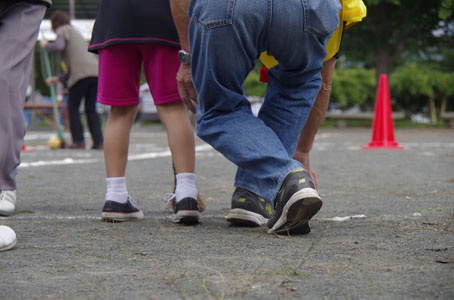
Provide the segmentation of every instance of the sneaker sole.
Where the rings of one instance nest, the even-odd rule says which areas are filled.
[[[265,218],[261,215],[253,212],[238,208],[234,209],[231,209],[229,213],[226,218],[228,222],[237,225],[249,226],[252,227],[261,226],[267,223],[268,219]]]
[[[0,216],[6,217],[9,216],[13,215],[15,210],[11,211],[7,211],[9,212],[5,211],[0,211]]]
[[[302,235],[307,234],[311,232],[311,229],[308,221],[303,221],[299,223],[292,228],[288,230],[288,233],[291,235]]]
[[[119,222],[130,221],[140,219],[142,219],[144,215],[142,211],[138,211],[140,212],[130,213],[118,213],[106,212],[102,212],[101,218],[103,221],[112,222]]]
[[[318,193],[315,189],[309,188],[304,188],[293,195],[285,205],[282,211],[281,215],[274,225],[268,231],[269,234],[276,233],[283,233],[287,232],[293,228],[300,226],[303,222],[301,221],[307,221],[311,219],[320,209],[322,205],[321,199]]]
[[[0,249],[0,253],[2,251],[6,251],[11,249],[15,247],[17,243],[17,239],[15,240],[14,241],[14,242],[8,246]]]
[[[15,206],[12,208],[10,208],[6,210],[7,209],[0,210],[0,216],[9,216],[13,214],[14,214],[15,210]]]
[[[202,222],[201,213],[198,211],[186,210],[188,211],[181,210],[174,214],[173,215],[172,219],[174,223],[181,223],[187,225],[197,224]]]

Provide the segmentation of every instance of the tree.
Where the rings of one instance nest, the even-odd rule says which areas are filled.
[[[452,11],[454,7],[454,0],[364,0],[368,10],[367,17],[359,24],[348,30],[344,39],[342,52],[347,58],[347,62],[359,62],[367,68],[375,68],[376,74],[389,73],[403,61],[399,61],[404,53],[410,56],[420,56],[437,46],[446,42],[446,35],[452,35]]]
[[[449,73],[431,72],[429,75],[431,79],[430,82],[434,90],[435,96],[439,103],[439,115],[446,112],[447,108],[448,101],[449,99],[453,100],[454,96],[454,73]]]
[[[454,98],[454,74],[432,70],[427,70],[423,66],[413,63],[399,68],[391,74],[390,82],[391,94],[394,98],[398,99],[398,103],[404,107],[408,112],[420,112],[422,107],[428,107],[427,110],[432,123],[436,123],[440,114],[446,111],[448,100]]]
[[[376,85],[375,73],[373,69],[353,68],[345,69],[339,64],[333,74],[331,100],[331,102],[339,104],[339,108],[344,110],[352,107],[358,105],[363,109],[369,110],[365,107],[369,105],[373,107]]]

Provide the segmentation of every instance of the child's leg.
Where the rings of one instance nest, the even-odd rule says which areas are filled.
[[[176,202],[188,197],[197,199],[197,189],[195,186],[195,147],[193,130],[189,118],[187,109],[182,101],[178,92],[178,87],[176,81],[176,76],[180,63],[178,59],[178,49],[174,47],[159,45],[142,45],[141,49],[144,62],[144,71],[160,118],[167,130],[168,140],[176,173],[177,182],[176,187]]]
[[[167,130],[168,140],[176,173],[175,205],[174,210],[173,221],[180,223],[197,223],[201,221],[200,208],[197,201],[198,197],[198,193],[196,185],[195,166],[195,147],[193,130],[189,118],[187,110],[180,97],[176,80],[176,76],[180,63],[178,59],[178,49],[174,47],[159,45],[142,45],[141,47],[144,64],[144,72],[160,118]]]
[[[176,173],[194,173],[195,169],[195,153],[194,132],[188,116],[188,112],[183,102],[179,101],[160,105],[157,105],[157,111],[162,122],[166,128],[170,150],[171,150],[173,162],[175,166]]]
[[[188,197],[195,199],[197,199],[198,192],[195,183],[195,146],[193,129],[189,119],[187,110],[183,102],[178,101],[165,104],[157,105],[157,109],[159,116],[167,131],[168,141],[170,149],[172,154],[172,158],[176,172],[176,180],[177,180],[175,193],[176,195],[176,202]]]
[[[100,51],[99,60],[99,68],[98,101],[111,107],[105,129],[104,146],[105,163],[107,176],[106,180],[107,184],[106,201],[102,211],[102,219],[110,221],[123,221],[141,218],[143,214],[129,195],[127,190],[125,174],[128,152],[130,131],[135,119],[139,102],[139,92],[141,59],[134,45],[112,45]]]
[[[137,106],[112,106],[109,115],[106,125],[104,144],[104,152],[107,175],[106,181],[107,187],[105,202],[101,216],[103,220],[110,221],[125,221],[143,218],[143,212],[139,209],[134,201],[129,195],[126,185],[125,171],[126,167],[128,152],[130,131],[137,112]]]
[[[106,123],[104,143],[104,153],[107,177],[106,180],[107,185],[106,196],[106,201],[113,201],[119,203],[126,203],[128,200],[128,189],[127,191],[125,172],[126,168],[129,144],[130,131],[137,112],[137,106],[112,106]]]
[[[126,168],[129,144],[130,131],[135,119],[137,112],[137,106],[112,106],[110,110],[105,129],[104,146],[104,152],[107,178],[116,177],[125,177],[125,172]]]

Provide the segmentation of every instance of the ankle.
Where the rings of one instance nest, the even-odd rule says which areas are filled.
[[[183,199],[186,198],[190,198],[197,199],[198,191],[196,185],[196,175],[193,173],[180,173],[176,175],[176,181],[177,181],[175,190],[176,200],[177,203]]]
[[[128,192],[126,184],[126,178],[124,177],[109,177],[111,178],[106,178],[107,187],[106,196],[106,201],[113,201],[121,203],[126,203],[128,198]]]

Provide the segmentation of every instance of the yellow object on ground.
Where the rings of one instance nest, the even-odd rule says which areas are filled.
[[[62,140],[57,136],[52,136],[54,137],[49,138],[48,143],[49,148],[52,149],[58,149],[62,148],[63,144]]]

